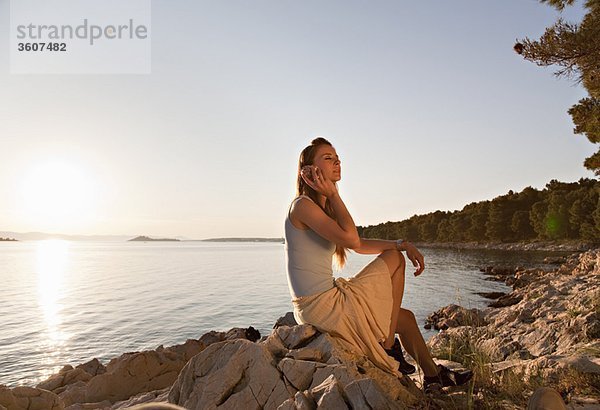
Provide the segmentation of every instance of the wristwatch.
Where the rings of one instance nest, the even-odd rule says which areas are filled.
[[[396,242],[396,248],[398,251],[402,251],[401,246],[404,241],[403,239],[397,239]]]

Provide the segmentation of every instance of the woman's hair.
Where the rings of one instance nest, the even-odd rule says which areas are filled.
[[[301,168],[307,165],[313,165],[316,152],[319,146],[324,145],[333,146],[330,142],[324,138],[320,137],[313,140],[310,145],[303,149],[299,158],[297,180],[297,195],[304,195],[308,196],[319,206],[321,206],[318,200],[318,193],[308,185],[301,176]],[[338,269],[341,269],[344,265],[346,261],[346,249],[342,246],[336,244],[335,257],[335,264]],[[325,213],[333,219],[337,220],[335,213],[328,199],[326,199],[325,204],[322,208]]]

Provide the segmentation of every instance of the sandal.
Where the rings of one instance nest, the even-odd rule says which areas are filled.
[[[473,372],[470,370],[462,371],[460,372],[448,369],[447,367],[438,364],[439,371],[437,375],[429,377],[425,376],[423,384],[425,389],[426,390],[435,386],[433,385],[438,385],[442,387],[459,386],[464,384],[471,380],[473,376]]]
[[[405,360],[401,346],[399,340],[395,338],[393,346],[389,349],[384,349],[388,355],[392,357],[400,363],[398,371],[405,375],[413,374],[416,370],[415,366],[412,365]]]

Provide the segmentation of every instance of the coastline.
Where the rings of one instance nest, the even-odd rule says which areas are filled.
[[[414,242],[415,246],[425,248],[435,248],[464,250],[496,250],[519,251],[533,251],[556,252],[583,252],[600,247],[600,244],[596,244],[582,241],[531,241],[527,242],[516,242],[512,243],[494,242]]]
[[[474,368],[477,376],[474,388],[429,395],[422,394],[419,377],[399,381],[380,371],[364,358],[349,350],[337,340],[319,332],[311,326],[280,319],[271,333],[261,338],[253,328],[234,328],[227,332],[210,332],[179,345],[140,352],[126,353],[104,364],[95,359],[76,366],[68,365],[35,387],[0,387],[0,405],[9,408],[46,408],[56,410],[97,409],[121,409],[148,402],[169,402],[196,409],[210,407],[210,402],[198,401],[204,390],[218,398],[216,402],[239,406],[257,400],[258,407],[293,409],[297,401],[315,408],[325,398],[350,406],[365,401],[375,407],[404,405],[410,408],[430,408],[434,403],[443,408],[458,408],[467,403],[485,407],[493,403],[504,402],[500,408],[521,408],[539,381],[556,389],[569,404],[600,406],[600,248],[572,256],[554,270],[522,269],[504,274],[503,279],[513,289],[496,308],[466,309],[452,304],[435,312],[434,325],[442,330],[429,341],[437,361],[449,366]],[[254,397],[252,391],[270,391],[263,397]]]

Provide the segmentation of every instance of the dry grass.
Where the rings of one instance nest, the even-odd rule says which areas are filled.
[[[493,373],[490,357],[477,346],[473,337],[468,335],[460,338],[452,336],[445,346],[432,352],[435,357],[462,363],[465,367],[473,370],[474,374],[473,380],[467,388],[461,387],[461,394],[450,394],[439,398],[445,403],[440,407],[451,409],[482,409],[491,410],[513,408],[526,408],[528,400],[536,389],[543,386],[554,388],[568,403],[574,395],[595,396],[600,396],[600,376],[580,373],[573,369],[553,370],[551,374],[543,369],[533,372],[529,372],[525,377],[522,371],[510,369]]]

